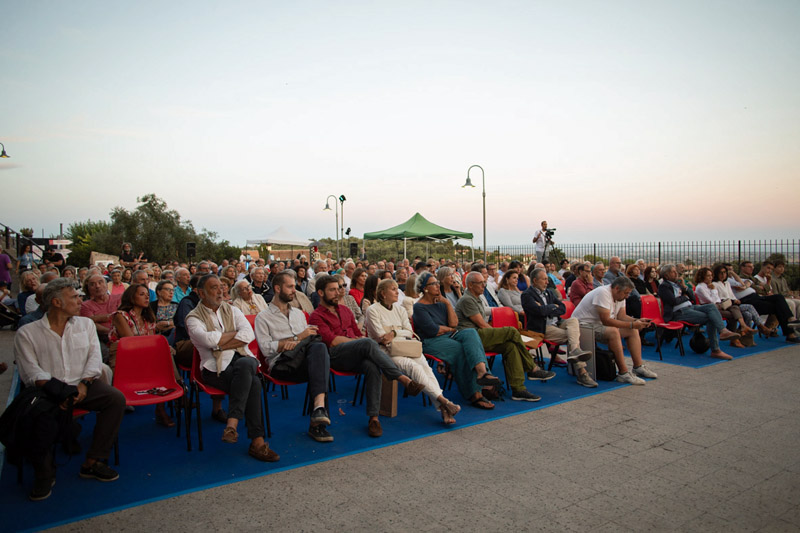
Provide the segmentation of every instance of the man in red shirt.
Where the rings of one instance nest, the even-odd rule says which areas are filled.
[[[581,264],[577,269],[578,278],[571,284],[569,292],[569,298],[576,308],[586,294],[594,289],[593,280],[590,266],[586,264]]]
[[[339,282],[335,277],[328,275],[319,275],[316,284],[316,290],[320,300],[320,305],[309,317],[309,324],[318,326],[318,332],[329,349],[331,368],[336,370],[363,374],[367,400],[368,434],[372,437],[381,437],[382,429],[378,418],[382,384],[381,371],[389,380],[396,380],[403,384],[410,396],[415,396],[423,390],[423,385],[413,381],[399,369],[374,340],[362,336],[352,312],[345,305],[339,305]]]

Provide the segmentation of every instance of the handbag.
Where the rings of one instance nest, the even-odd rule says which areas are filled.
[[[295,371],[304,366],[306,359],[306,353],[309,346],[312,342],[322,342],[322,337],[319,335],[310,335],[300,341],[293,349],[282,352],[274,364],[273,367],[280,367],[285,371]]]
[[[422,343],[417,335],[413,333],[414,338],[409,339],[397,337],[398,338],[393,339],[389,347],[389,352],[391,357],[399,357],[420,358],[422,355]]]
[[[731,300],[730,299],[726,299],[721,301],[719,305],[721,309],[722,310],[726,310],[728,309],[733,305]]]

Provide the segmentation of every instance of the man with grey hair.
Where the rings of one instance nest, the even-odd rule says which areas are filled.
[[[149,296],[149,301],[152,302],[157,300],[157,296],[154,290],[149,288],[149,276],[145,270],[137,270],[132,274],[131,279],[131,284],[140,284],[148,288]]]
[[[616,278],[610,285],[598,287],[587,294],[575,309],[572,316],[580,321],[593,327],[596,340],[607,343],[614,356],[618,371],[616,381],[636,385],[642,385],[646,383],[642,378],[656,379],[657,375],[643,364],[641,353],[641,343],[638,331],[649,326],[649,320],[629,317],[625,310],[625,301],[634,287],[632,281],[626,277]],[[627,339],[627,344],[634,367],[632,371],[628,370],[625,362],[622,339]]]
[[[203,275],[207,274],[211,272],[211,266],[209,262],[204,260],[199,263],[198,264],[197,268],[197,272],[199,275]]]
[[[175,287],[172,302],[178,303],[192,291],[189,285],[191,274],[188,269],[182,267],[175,269],[174,274]]]
[[[305,292],[308,297],[312,298],[315,293],[316,281],[317,277],[327,273],[327,261],[319,259],[321,260],[316,260],[313,264],[313,277],[309,281],[306,286]]]
[[[684,321],[692,324],[706,325],[707,332],[711,349],[711,357],[725,360],[729,360],[733,357],[725,353],[719,348],[719,341],[736,339],[741,336],[727,329],[719,311],[715,304],[693,305],[694,296],[684,284],[679,282],[678,271],[675,264],[665,264],[660,269],[660,274],[663,280],[658,289],[658,294],[663,306],[664,321]]]
[[[458,320],[457,330],[476,328],[484,350],[502,354],[504,367],[509,384],[512,390],[512,400],[536,402],[542,399],[537,395],[530,393],[525,386],[525,374],[531,380],[545,381],[554,377],[555,373],[538,367],[521,338],[519,331],[513,327],[494,328],[489,324],[492,315],[481,298],[486,284],[483,275],[479,272],[471,271],[466,278],[467,289],[457,303],[455,309]]]
[[[344,278],[347,292],[349,292],[352,277],[356,268],[355,264],[351,259],[345,263],[344,270]]]
[[[580,348],[580,326],[578,320],[572,317],[565,319],[560,318],[566,311],[566,307],[554,290],[548,288],[548,276],[546,270],[541,268],[535,268],[532,274],[531,284],[521,296],[521,301],[529,329],[543,334],[545,340],[561,344],[566,343],[568,347],[568,361],[573,364],[577,375],[577,383],[588,388],[598,387],[596,383],[585,369],[585,362],[591,359],[592,353]]]
[[[640,273],[639,274],[639,279],[644,280],[644,272],[647,266],[645,260],[640,258],[636,262],[636,263],[639,268]]]
[[[624,276],[624,272],[622,270],[622,263],[620,258],[616,256],[612,256],[610,260],[608,269],[603,278],[603,285],[610,285],[616,278]]]
[[[118,474],[104,463],[115,440],[124,412],[126,402],[123,394],[101,379],[103,372],[100,347],[94,324],[90,319],[79,316],[81,307],[81,297],[74,280],[59,278],[48,283],[43,294],[43,306],[48,310],[43,318],[20,328],[15,337],[14,350],[21,380],[27,386],[43,387],[53,378],[78,388],[74,406],[98,412],[92,442],[80,471],[80,477],[109,481],[118,479]],[[55,478],[52,455],[48,452],[44,458],[39,458],[34,466],[36,471],[34,487],[30,495],[32,500],[41,500],[49,497]]]
[[[603,262],[598,262],[592,267],[591,272],[593,279],[593,287],[596,288],[600,287],[604,285],[605,265]]]

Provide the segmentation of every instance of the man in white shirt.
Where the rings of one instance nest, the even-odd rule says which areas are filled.
[[[259,349],[269,368],[270,375],[277,379],[295,382],[308,382],[309,394],[313,404],[310,416],[309,436],[319,442],[330,442],[334,440],[325,427],[331,424],[325,404],[330,367],[330,359],[327,347],[318,336],[318,327],[313,325],[309,326],[302,311],[289,305],[296,298],[296,287],[294,279],[289,272],[284,271],[272,278],[275,296],[266,309],[258,314],[255,320],[255,334],[258,341]]]
[[[202,377],[205,382],[228,393],[229,397],[229,410],[227,424],[222,436],[223,442],[234,443],[238,441],[238,421],[244,417],[251,442],[248,452],[252,457],[265,462],[274,462],[279,460],[278,454],[271,450],[265,441],[262,413],[261,383],[257,373],[259,363],[247,346],[255,337],[253,330],[241,311],[223,301],[222,283],[215,274],[207,274],[200,279],[196,288],[201,302],[187,315],[186,325],[190,339],[200,355]]]
[[[547,244],[546,230],[547,232],[548,225],[547,221],[542,221],[540,229],[536,231],[533,237],[533,243],[535,243],[535,250],[537,262],[542,262],[544,258],[545,249]]]
[[[80,317],[81,297],[75,282],[66,278],[58,278],[48,283],[43,295],[43,306],[47,313],[42,319],[26,325],[19,329],[15,337],[15,356],[22,382],[29,387],[43,387],[52,377],[77,388],[78,392],[74,403],[76,407],[98,412],[91,446],[80,469],[80,477],[105,481],[114,481],[120,476],[105,464],[117,435],[126,404],[124,395],[101,378],[104,372],[99,342],[94,323],[88,318]],[[55,481],[55,473],[51,455],[35,466],[36,476],[34,488],[30,496],[34,501],[48,498]]]
[[[648,320],[630,318],[625,311],[625,301],[634,288],[632,281],[626,277],[619,277],[610,284],[599,287],[586,294],[573,312],[572,317],[577,319],[582,323],[591,324],[595,331],[595,337],[601,342],[607,343],[614,356],[619,371],[615,381],[637,385],[645,385],[643,377],[654,379],[658,376],[644,365],[641,356],[641,343],[638,331],[648,326]],[[627,344],[634,366],[633,370],[629,371],[625,362],[622,339],[627,339]]]

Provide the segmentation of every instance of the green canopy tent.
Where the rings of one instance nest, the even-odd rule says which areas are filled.
[[[405,222],[399,225],[383,230],[364,234],[364,240],[398,240],[402,239],[404,242],[404,258],[407,254],[407,240],[420,240],[465,239],[473,240],[473,234],[468,232],[461,232],[442,227],[429,221],[419,213],[417,213]]]

